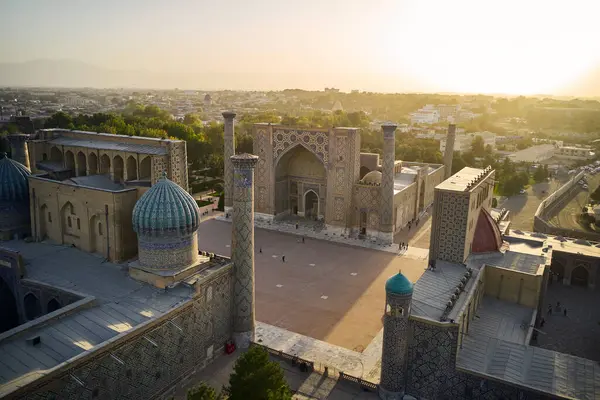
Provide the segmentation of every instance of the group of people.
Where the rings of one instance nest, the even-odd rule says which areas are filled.
[[[567,308],[563,306],[560,305],[562,304],[558,301],[557,300],[556,306],[553,310],[552,304],[548,304],[548,315],[550,315],[555,311],[558,313],[560,313],[562,307],[563,315],[566,316],[567,316]]]
[[[405,250],[409,249],[408,248],[408,242],[406,243],[402,242],[399,244],[400,250],[406,249]]]

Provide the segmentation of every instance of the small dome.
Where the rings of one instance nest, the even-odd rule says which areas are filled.
[[[149,236],[159,236],[166,233],[172,233],[186,235],[197,231],[200,220],[200,212],[196,202],[193,197],[177,184],[163,176],[160,180],[147,191],[136,203],[133,212],[133,229],[138,234]]]
[[[471,251],[473,253],[478,253],[495,252],[500,251],[503,243],[502,239],[502,235],[498,226],[498,225],[488,211],[484,208],[482,208],[477,221]]]
[[[30,171],[22,164],[7,157],[7,153],[0,153],[0,201],[21,201],[29,199],[28,176],[30,175]]]
[[[412,293],[413,289],[413,285],[402,273],[398,273],[387,280],[385,287],[387,293],[390,293],[402,295],[407,295]]]
[[[366,184],[381,184],[382,180],[382,173],[379,171],[372,171],[368,173],[363,177],[362,182]]]

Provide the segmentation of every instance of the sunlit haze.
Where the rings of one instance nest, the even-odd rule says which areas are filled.
[[[80,61],[98,67],[120,70],[142,70],[158,74],[154,87],[177,85],[190,88],[271,89],[297,88],[320,89],[326,86],[384,92],[413,91],[470,92],[519,94],[560,93],[600,65],[600,25],[596,22],[600,11],[600,2],[589,0],[556,1],[552,0],[454,0],[368,0],[223,0],[213,1],[155,0],[99,1],[62,0],[46,1],[11,0],[0,3],[1,25],[0,63],[12,63],[43,59]],[[168,82],[159,77],[170,76]]]

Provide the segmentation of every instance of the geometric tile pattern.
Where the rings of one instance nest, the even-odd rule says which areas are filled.
[[[298,143],[303,146],[314,154],[325,164],[326,166],[329,160],[329,136],[327,132],[315,131],[278,129],[273,132],[273,161],[275,166],[284,152]]]
[[[273,186],[271,180],[271,175],[273,170],[272,151],[270,141],[270,129],[256,129],[253,144],[253,152],[260,157],[255,172],[255,179],[256,211],[262,213],[269,214],[273,213],[271,202],[272,200]]]
[[[434,203],[434,220],[432,224],[432,241],[430,253],[430,259],[435,259],[461,263],[464,261],[465,253],[465,246],[467,227],[467,223],[469,215],[469,194],[460,192],[448,192],[436,191]]]
[[[408,320],[412,294],[406,295],[399,295],[388,293],[386,297],[387,303],[386,309],[391,311],[386,313],[383,320],[384,330],[383,335],[381,367],[381,386],[386,390],[390,392],[402,392],[405,386],[406,372],[406,359],[408,331]],[[402,312],[394,312],[392,311],[402,310]]]
[[[548,398],[539,395],[502,384],[483,379],[472,375],[457,371],[455,367],[457,347],[458,327],[443,328],[410,319],[409,323],[412,336],[408,348],[406,393],[418,398],[447,400],[462,399],[492,399],[496,400],[509,399],[524,399],[535,400]]]
[[[233,167],[230,159],[235,153],[234,123],[235,113],[229,112],[223,113],[224,121],[224,199],[224,207],[232,207],[233,185]]]
[[[232,158],[232,162],[234,169],[234,186],[232,232],[232,259],[234,270],[234,333],[253,336],[255,324],[255,293],[254,270],[254,200],[253,181],[254,169],[259,157],[248,155],[239,155]]]
[[[393,226],[394,222],[393,218],[394,198],[394,173],[395,151],[395,135],[396,125],[382,125],[384,139],[383,150],[382,171],[381,194],[381,219],[380,230],[383,232],[393,232]]]
[[[51,380],[39,379],[37,384],[28,385],[16,398],[41,400],[76,399],[148,399],[153,398],[176,383],[196,368],[201,369],[212,361],[212,354],[219,354],[227,340],[231,338],[231,286],[232,282],[231,268],[203,284],[194,300],[173,310],[167,319],[158,320],[146,327],[140,328],[111,345],[93,352],[82,363],[73,364],[71,368],[50,376]],[[212,301],[206,296],[209,287],[212,294]]]

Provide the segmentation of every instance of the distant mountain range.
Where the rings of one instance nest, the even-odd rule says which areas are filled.
[[[0,86],[81,88],[86,87],[102,88],[195,89],[218,90],[222,89],[243,90],[278,90],[288,87],[298,87],[293,83],[298,81],[298,77],[291,74],[282,73],[278,74],[271,71],[257,73],[239,72],[241,73],[207,72],[172,74],[160,73],[144,70],[115,70],[96,66],[75,60],[58,60],[46,59],[15,63],[0,63]],[[600,96],[600,67],[585,76],[560,90],[556,95],[588,97]],[[426,88],[408,76],[396,80],[396,86],[403,88],[402,92],[419,92]],[[305,89],[320,90],[328,85],[327,78],[321,77],[317,80],[324,82],[313,82],[314,87]],[[394,91],[393,87],[386,90],[386,85],[381,83],[369,90],[378,91]],[[353,86],[354,78],[347,76],[342,79]],[[262,87],[258,82],[269,82]]]

